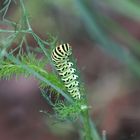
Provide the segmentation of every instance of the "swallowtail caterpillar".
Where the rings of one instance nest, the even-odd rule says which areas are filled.
[[[80,93],[80,91],[78,79],[78,75],[75,74],[76,70],[77,69],[73,68],[73,64],[74,63],[70,62],[69,56],[72,55],[72,50],[71,46],[67,43],[68,44],[62,44],[58,46],[57,46],[53,49],[52,54],[51,56],[55,66],[57,70],[59,75],[60,75],[62,82],[63,80],[64,85],[71,96],[76,100],[81,98]]]

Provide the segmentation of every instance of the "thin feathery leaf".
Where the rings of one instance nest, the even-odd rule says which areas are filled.
[[[2,5],[1,10],[0,8],[0,13],[2,13],[2,19],[4,19],[6,15],[10,5],[12,1],[13,0],[5,0]]]
[[[16,57],[23,63],[21,64],[27,65],[27,66],[35,71],[42,76],[47,79],[55,85],[62,89],[65,89],[63,85],[57,76],[50,72],[49,73],[44,69],[46,65],[47,62],[46,59],[40,58],[42,59],[36,59],[36,58],[33,54],[29,54],[29,55],[24,56],[20,56]],[[0,64],[0,78],[5,79],[11,79],[11,77],[15,76],[24,75],[26,77],[33,76],[33,74],[32,74],[28,71],[24,69],[23,68],[21,65],[16,64],[12,62],[7,59],[7,60],[2,61]],[[46,83],[41,80],[39,80],[39,81],[40,88],[44,88],[49,86]]]
[[[67,105],[63,102],[60,102],[56,103],[53,109],[55,110],[57,117],[58,118],[61,120],[66,120],[67,119],[74,120],[78,119],[78,117],[80,114],[82,110],[81,111],[81,106],[83,103],[82,99],[81,101],[77,101],[72,104]]]

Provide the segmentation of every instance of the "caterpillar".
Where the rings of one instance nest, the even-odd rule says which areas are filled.
[[[78,76],[75,74],[76,70],[77,69],[73,68],[73,63],[69,61],[69,56],[72,55],[72,50],[71,46],[67,43],[66,44],[62,44],[58,46],[57,46],[53,49],[51,57],[57,70],[59,75],[60,75],[61,79],[64,83],[64,85],[66,88],[68,92],[73,98],[77,100],[78,99],[80,99],[80,91],[78,79]]]

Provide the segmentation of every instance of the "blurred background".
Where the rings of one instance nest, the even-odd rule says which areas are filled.
[[[41,0],[29,0],[31,1],[24,0],[29,16],[30,22],[34,31],[42,38],[46,38],[48,32],[56,36],[64,42],[68,42],[72,45],[74,54],[77,60],[78,67],[81,71],[81,75],[84,80],[88,94],[89,105],[93,107],[90,110],[90,114],[100,134],[105,130],[107,134],[107,140],[140,140],[140,58],[140,0]],[[18,80],[14,78],[8,81],[4,80],[0,80],[0,140],[45,140],[47,139],[52,140],[79,139],[78,134],[74,127],[74,124],[68,123],[53,123],[56,121],[39,112],[41,110],[49,110],[48,103],[41,97],[37,82],[34,78],[30,77],[28,79],[21,76]],[[7,19],[12,20],[18,23],[20,8],[17,0],[16,3],[12,2],[8,10],[6,17]],[[7,29],[11,28],[7,23],[1,20],[0,23],[0,29]],[[29,38],[28,41],[31,46],[37,46],[32,38]],[[0,37],[1,42],[6,35],[1,33]],[[4,5],[4,0],[0,2],[0,7]],[[13,43],[16,45],[17,41]]]

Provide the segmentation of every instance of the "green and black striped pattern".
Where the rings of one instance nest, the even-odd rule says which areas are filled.
[[[56,68],[58,72],[61,77],[61,79],[64,83],[64,84],[67,89],[67,90],[73,98],[77,100],[78,99],[80,99],[80,91],[79,87],[78,76],[75,74],[76,70],[77,69],[73,68],[73,64],[74,63],[70,62],[69,57],[72,53],[72,49],[70,45],[67,43],[68,44],[64,44],[57,46],[55,46],[57,47],[53,49],[52,55],[52,59]]]

